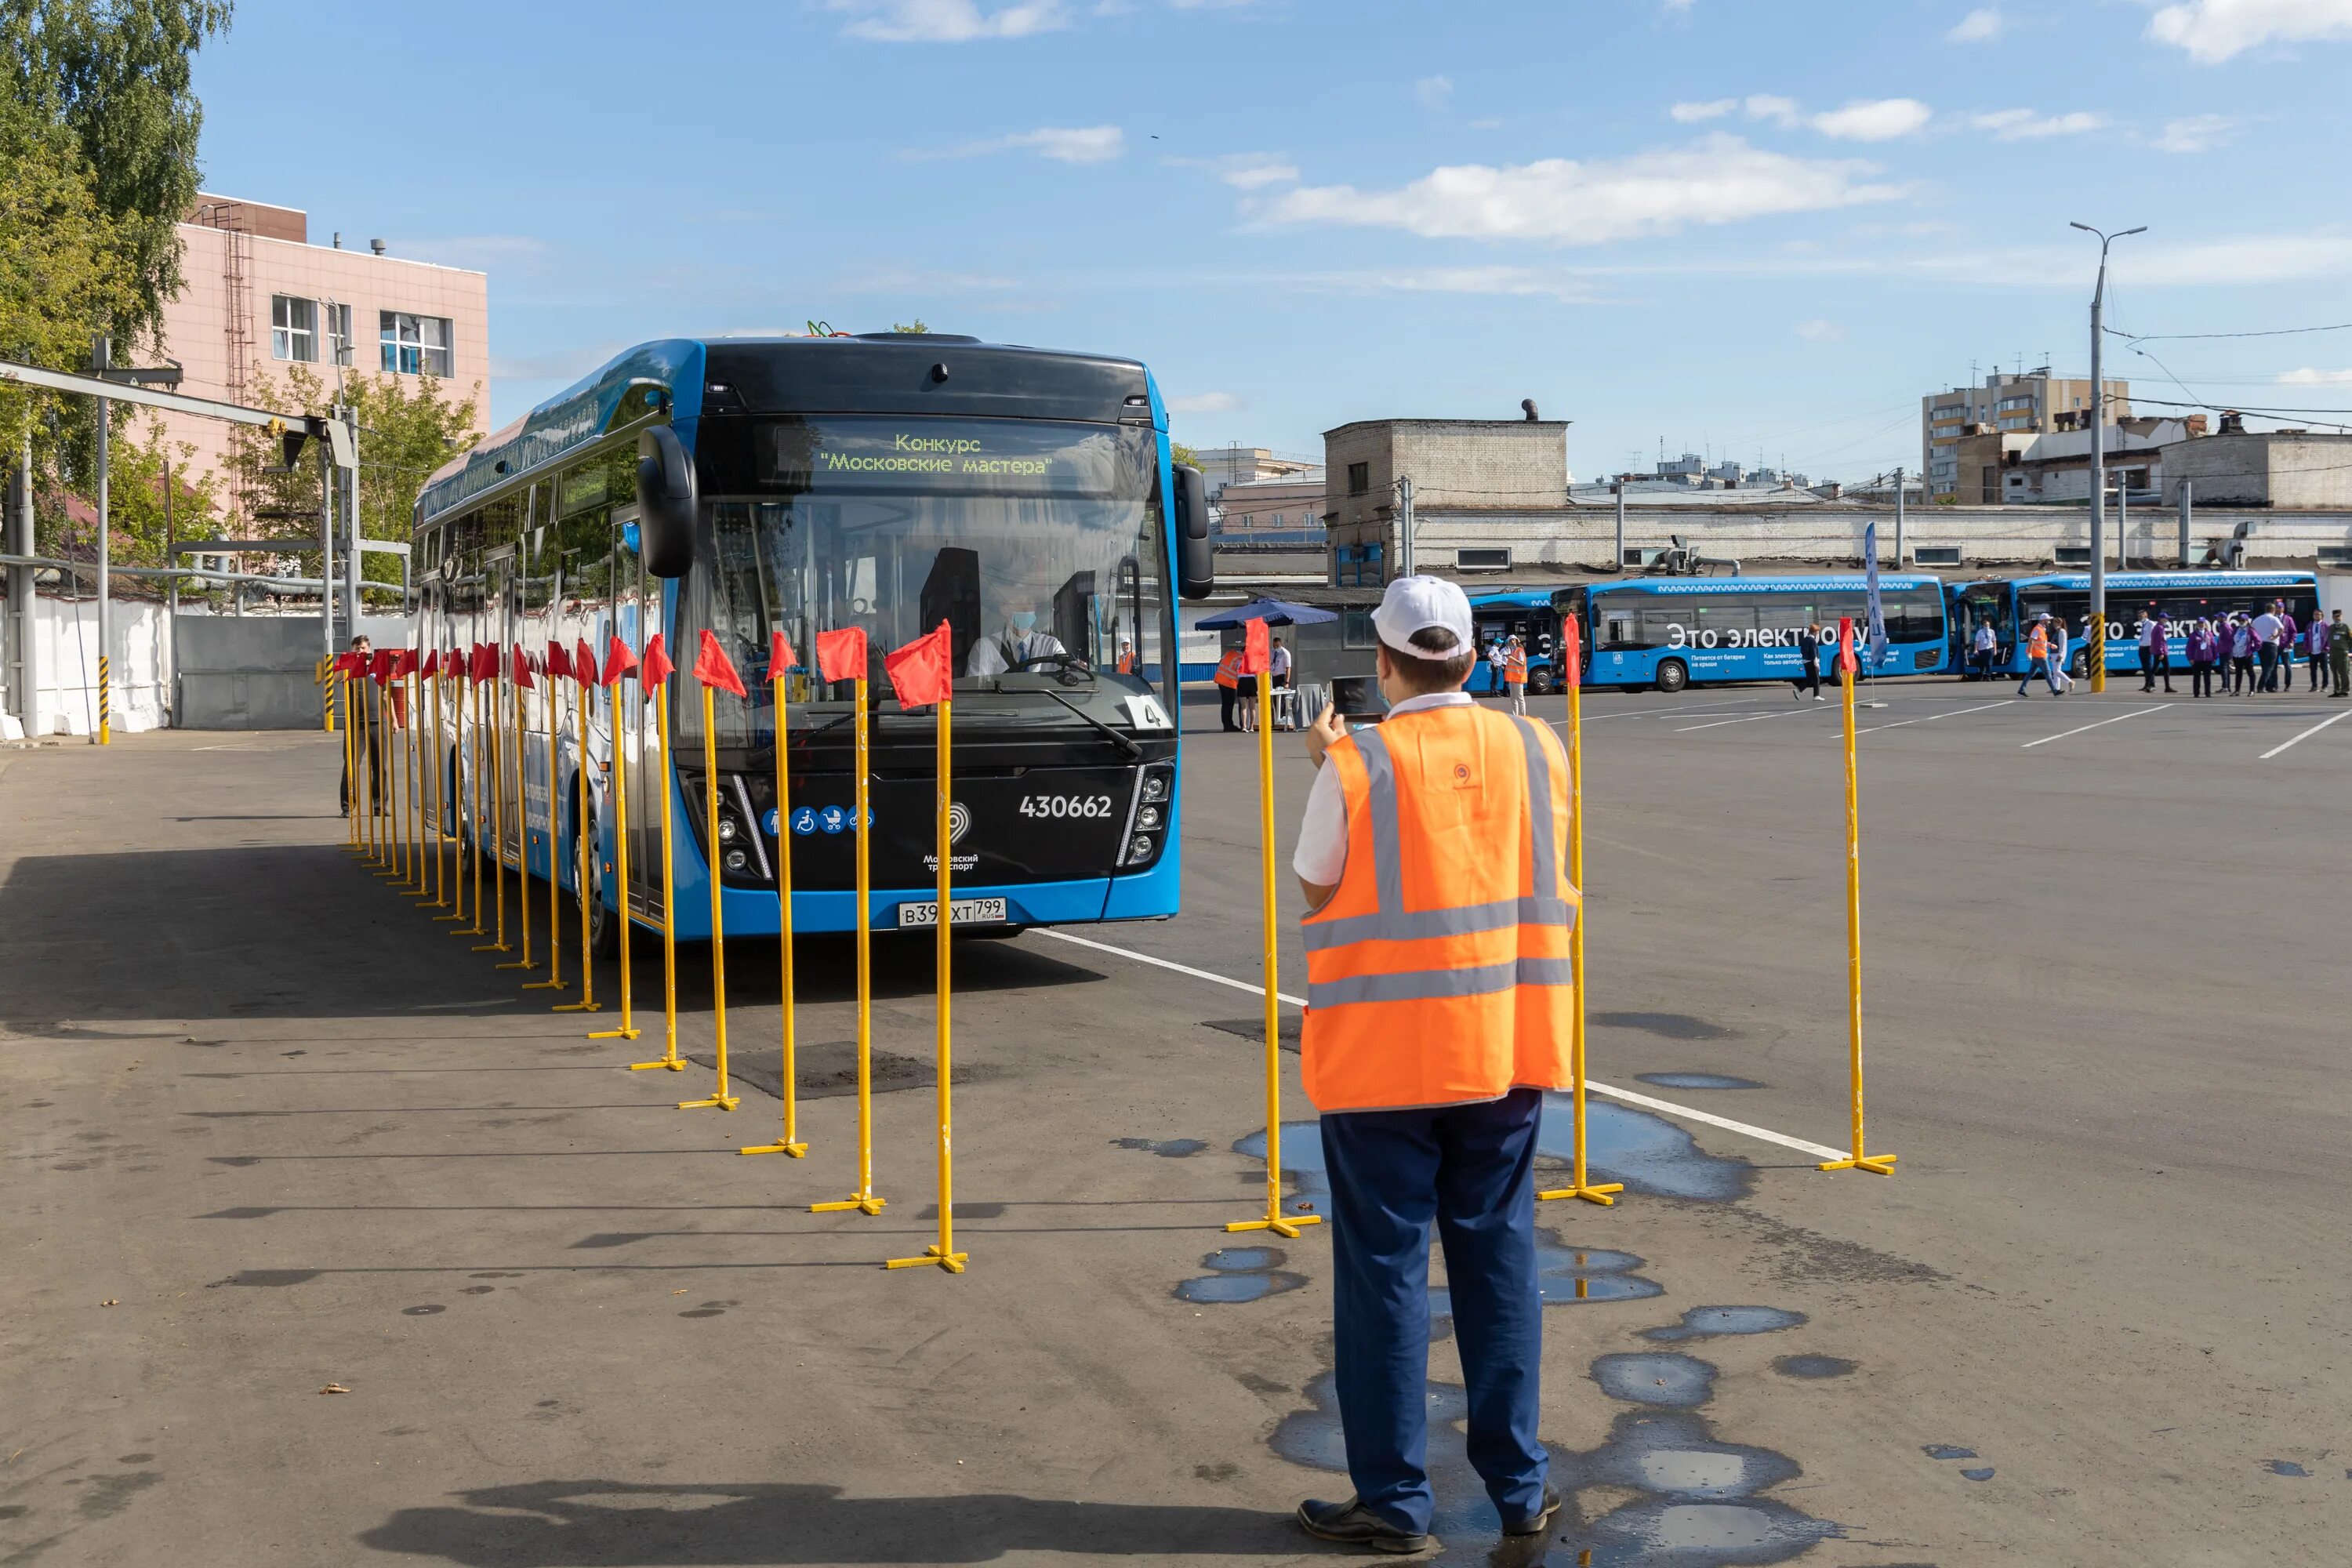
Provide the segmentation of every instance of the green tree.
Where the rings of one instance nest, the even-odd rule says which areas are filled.
[[[891,330],[894,333],[917,334],[927,334],[931,331],[919,315],[911,323],[898,323],[894,321]]]
[[[65,371],[88,365],[92,337],[133,305],[135,284],[132,258],[117,226],[100,208],[89,176],[69,135],[12,101],[0,100],[0,356]],[[27,431],[35,437],[37,471],[56,472],[59,447],[85,431],[89,417],[84,402],[12,384],[0,384],[0,465],[11,465]],[[67,416],[62,433],[45,415]]]
[[[1171,439],[1171,462],[1177,466],[1199,467],[1196,450],[1190,445]]]
[[[228,0],[0,0],[0,64],[12,102],[70,134],[78,146],[99,208],[116,226],[135,278],[135,289],[105,324],[127,347],[156,340],[163,305],[180,288],[180,247],[174,226],[186,216],[197,191],[196,152],[202,115],[191,86],[191,58],[207,38],[226,29],[233,8]]]

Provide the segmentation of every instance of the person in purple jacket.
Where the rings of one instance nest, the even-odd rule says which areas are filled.
[[[2283,599],[2274,602],[2273,611],[2280,622],[2278,650],[2278,690],[2284,694],[2293,694],[2292,670],[2294,652],[2300,643],[2300,629]]]
[[[2210,620],[2200,618],[2191,625],[2186,637],[2186,653],[2189,663],[2193,698],[2208,698],[2213,695],[2213,668],[2215,660],[2216,639]]]
[[[2143,692],[2153,692],[2157,679],[2162,679],[2165,694],[2176,694],[2170,684],[2169,643],[2171,628],[2162,608],[2150,604],[2142,624],[2141,658],[2144,677]]]

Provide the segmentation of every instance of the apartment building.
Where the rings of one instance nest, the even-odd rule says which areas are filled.
[[[304,211],[267,204],[203,194],[182,225],[184,288],[164,308],[163,355],[184,367],[179,391],[193,395],[261,406],[283,406],[284,373],[299,364],[332,385],[339,370],[442,379],[455,396],[475,398],[478,430],[488,431],[488,368],[486,273],[390,256],[378,239],[363,249],[310,243]],[[193,468],[220,473],[217,493],[230,500],[227,426],[202,418],[163,415],[168,437],[196,447]]]
[[[1953,496],[1972,500],[1962,473],[1958,442],[1974,426],[1983,426],[1999,435],[2038,434],[2086,426],[2093,400],[2090,378],[2056,376],[2045,366],[2021,373],[1992,373],[1979,385],[1964,385],[1922,397],[1922,470],[1929,500]],[[2112,424],[2130,416],[2128,382],[2108,378],[2106,382],[2106,419]]]

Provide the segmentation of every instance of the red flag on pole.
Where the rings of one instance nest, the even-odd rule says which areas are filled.
[[[559,641],[551,641],[546,657],[547,672],[551,679],[571,679],[572,673],[569,650]]]
[[[902,709],[928,707],[952,699],[952,633],[950,624],[944,620],[932,632],[885,656],[883,661],[887,676]]]
[[[652,686],[665,683],[676,668],[667,656],[663,637],[656,633],[647,641],[637,675],[641,685]]]
[[[602,679],[604,684],[610,687],[625,677],[635,674],[638,668],[636,657],[625,641],[614,635],[609,642],[603,668]]]
[[[439,650],[426,650],[418,672],[423,678],[431,678],[436,674],[438,667]]]
[[[796,653],[782,630],[779,628],[772,630],[769,678],[772,681],[781,678],[798,663]]]
[[[521,645],[515,645],[511,651],[511,662],[512,679],[519,689],[530,689],[533,684],[530,658]]]
[[[1839,649],[1837,657],[1837,667],[1843,672],[1852,674],[1858,668],[1854,649],[1854,626],[1852,616],[1841,616],[1839,626]]]
[[[420,655],[414,647],[402,650],[395,672],[396,677],[404,678],[420,672]]]
[[[697,653],[692,670],[696,681],[706,687],[728,691],[740,699],[748,694],[738,672],[712,631],[706,628],[700,632]]]
[[[1244,646],[1240,673],[1252,676],[1271,671],[1271,630],[1265,619],[1254,619],[1244,624]]]
[[[841,630],[818,632],[816,638],[818,660],[822,676],[828,682],[865,679],[867,675],[866,637],[863,628],[854,627]]]
[[[394,662],[393,649],[386,648],[375,650],[370,673],[374,680],[380,685],[386,683],[390,678]]]
[[[1566,687],[1580,687],[1582,650],[1579,618],[1572,614],[1565,617],[1560,646],[1561,660],[1560,678]]]
[[[586,639],[581,638],[575,644],[572,667],[574,677],[584,685],[603,684],[604,679],[600,673],[593,651]]]

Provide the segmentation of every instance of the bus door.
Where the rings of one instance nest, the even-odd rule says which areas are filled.
[[[1964,671],[1979,671],[1990,675],[1993,669],[2019,673],[2011,668],[2017,642],[2012,592],[2005,582],[1969,585],[1958,594],[1954,606],[1952,631],[1956,665]],[[1977,631],[1982,626],[1991,626],[1995,639],[1989,669],[1979,663],[1973,650]]]
[[[484,558],[482,638],[497,651],[497,676],[484,685],[482,700],[484,786],[490,794],[478,809],[497,837],[498,852],[502,860],[520,846],[522,828],[515,805],[518,768],[512,700],[511,653],[520,625],[517,601],[522,574],[516,543],[488,551]]]
[[[629,802],[629,908],[641,920],[656,926],[662,921],[668,891],[662,875],[662,825],[673,804],[670,761],[655,720],[654,704],[640,680],[626,679],[612,689],[620,731],[612,737],[612,766],[625,771]],[[647,637],[663,629],[663,584],[646,573],[637,544],[637,512],[633,506],[614,509],[611,524],[611,615],[604,637],[618,637],[634,650],[641,651]],[[677,715],[670,714],[673,733]]]

